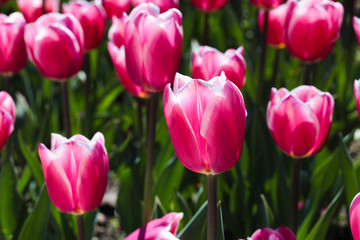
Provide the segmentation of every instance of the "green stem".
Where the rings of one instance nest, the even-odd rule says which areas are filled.
[[[141,143],[143,142],[143,136],[144,138],[143,131],[143,105],[144,107],[143,99],[139,98],[135,98],[136,100],[137,115],[138,133],[139,136],[138,136]]]
[[[206,12],[204,14],[204,24],[203,39],[203,43],[204,45],[208,45],[209,29],[209,14],[210,13]]]
[[[275,52],[275,58],[273,64],[273,68],[272,81],[272,85],[270,86],[275,87],[277,76],[279,63],[280,53],[280,49],[276,49]]]
[[[290,223],[290,227],[294,233],[295,235],[297,231],[298,206],[299,197],[300,185],[300,177],[301,163],[302,159],[298,158],[294,158],[293,172],[292,181],[291,201],[291,206]]]
[[[152,92],[149,100],[150,102],[148,110],[148,123],[147,142],[146,155],[147,153],[145,176],[144,190],[145,212],[145,223],[147,223],[151,220],[152,204],[152,190],[153,178],[154,156],[155,141],[156,127],[156,120],[158,100],[158,94]]]
[[[304,77],[303,84],[305,85],[309,85],[311,80],[310,81],[311,75],[311,64],[307,63],[305,63],[304,66]]]
[[[91,106],[93,105],[91,101],[91,82],[92,82],[90,70],[90,57],[89,53],[87,53],[85,54],[84,63],[84,70],[86,75],[85,90],[85,128],[86,132],[89,136],[92,135],[91,128],[93,119],[92,110]]]
[[[83,216],[82,214],[80,215],[76,215],[77,228],[78,234],[78,240],[85,240],[84,223]]]
[[[207,220],[207,240],[216,240],[217,238],[217,175],[207,175],[207,190],[208,200],[207,215],[208,213]]]
[[[63,117],[65,133],[66,137],[69,138],[71,137],[71,131],[70,112],[69,100],[68,91],[68,85],[67,81],[63,81],[64,82],[61,82],[62,100],[63,113]]]

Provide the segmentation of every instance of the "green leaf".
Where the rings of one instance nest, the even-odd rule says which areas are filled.
[[[225,240],[224,230],[224,226],[222,210],[221,201],[219,201],[218,206],[218,220],[217,222],[218,226],[217,226],[220,231],[218,233],[218,239],[221,240]]]
[[[207,202],[205,202],[199,209],[193,217],[184,228],[178,235],[177,237],[180,239],[192,240],[196,240],[200,239],[201,235],[201,229],[203,228],[205,220],[206,220],[207,212]]]
[[[36,239],[38,240],[45,239],[47,228],[49,216],[50,208],[50,200],[44,183],[41,190],[40,195],[38,199],[34,209],[27,219],[25,223],[20,232],[19,240],[23,240]]]

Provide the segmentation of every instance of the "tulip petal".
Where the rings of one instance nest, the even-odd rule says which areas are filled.
[[[276,232],[280,233],[284,239],[285,240],[296,240],[296,237],[292,231],[288,228],[284,226],[280,226],[280,227],[276,229]]]
[[[69,140],[61,135],[56,133],[52,133],[51,136],[51,151],[55,151],[58,147],[68,141],[69,141]]]
[[[360,198],[360,193],[358,193],[354,198],[350,206],[349,213],[350,224],[351,230],[354,240],[360,240],[360,227],[359,229],[360,223],[360,204],[359,206]]]
[[[9,137],[13,130],[14,119],[12,117],[9,113],[3,110],[0,110],[0,149],[0,151],[7,141],[8,137]]]

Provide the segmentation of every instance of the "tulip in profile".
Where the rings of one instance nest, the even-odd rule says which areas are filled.
[[[118,77],[120,81],[123,85],[126,90],[130,93],[136,97],[143,98],[148,98],[150,93],[146,90],[135,84],[131,81],[127,71],[125,57],[125,48],[123,44],[124,32],[124,27],[122,21],[115,17],[114,16],[112,25],[109,31],[109,41],[107,45],[109,53],[116,71]]]
[[[360,227],[359,229],[360,223],[360,193],[359,193],[353,198],[349,211],[349,217],[351,230],[353,237],[354,240],[360,240]]]
[[[107,18],[111,20],[112,20],[114,16],[119,18],[122,17],[123,13],[128,13],[130,9],[130,0],[102,0],[102,4],[106,12]]]
[[[15,118],[16,118],[15,104],[12,98],[7,92],[1,90],[0,95],[0,150],[2,149],[8,138],[13,131],[14,129]]]
[[[90,2],[83,0],[74,0],[67,4],[63,4],[63,9],[64,13],[70,13],[74,15],[79,21],[83,29],[84,35],[84,44],[85,50],[91,50],[99,46],[103,38],[105,31],[106,17],[106,13],[100,1],[97,0]]]
[[[267,108],[267,124],[275,141],[283,152],[294,158],[301,158],[313,155],[320,151],[326,142],[330,129],[332,121],[332,116],[334,105],[333,96],[326,92],[322,92],[313,86],[302,85],[294,89],[290,92],[284,88],[277,90],[272,87],[270,101]]]
[[[268,16],[268,31],[266,39],[267,44],[268,44],[273,47],[278,48],[285,48],[284,29],[285,19],[287,12],[287,4],[282,4],[277,7],[270,10]],[[258,23],[259,27],[262,32],[264,31],[264,24],[265,10],[261,9],[259,12],[258,19]]]
[[[355,100],[358,113],[359,118],[360,120],[360,80],[355,80],[354,83],[353,88]]]
[[[0,74],[10,75],[19,71],[26,65],[27,57],[24,39],[24,30],[26,22],[23,16],[20,12],[16,12],[7,16],[1,13],[0,14]]]
[[[39,18],[36,22],[28,24],[25,28],[25,41],[28,55],[30,59],[44,76],[57,81],[64,81],[76,74],[81,69],[84,56],[84,41],[83,30],[78,20],[71,14],[49,13]]]
[[[90,140],[81,135],[75,135],[69,139],[57,134],[51,134],[51,147],[50,151],[43,143],[39,145],[38,150],[43,170],[45,181],[50,198],[56,207],[62,211],[71,214],[81,214],[92,210],[98,207],[102,200],[107,184],[109,163],[108,162],[108,156],[105,147],[105,143],[104,136],[98,132]]]
[[[124,15],[123,19],[125,35],[124,42],[126,57],[126,65],[130,78],[133,82],[141,87],[153,92],[157,92],[162,91],[167,84],[173,82],[175,74],[179,68],[182,47],[183,33],[181,24],[182,20],[182,15],[179,10],[173,8],[165,12],[160,14],[160,9],[155,5],[151,3],[144,3],[133,9],[130,15]]]
[[[289,52],[295,57],[304,62],[312,62],[319,61],[327,57],[330,53],[339,35],[339,31],[343,22],[344,9],[341,3],[328,0],[305,0],[299,1],[291,0],[288,4],[288,9],[285,24],[285,36],[286,46]]]
[[[195,172],[214,175],[229,170],[235,165],[239,158],[241,153],[244,139],[246,116],[245,104],[240,90],[222,74],[218,77],[213,78],[207,82],[202,80],[194,79],[178,74],[177,73],[172,91],[169,83],[164,91],[163,99],[164,105],[164,112],[172,142],[176,153],[180,161],[189,169]]]
[[[161,13],[166,11],[172,8],[179,8],[179,0],[132,0],[132,4],[135,8],[136,7],[142,3],[153,3],[159,7]]]
[[[191,0],[191,2],[194,6],[194,7],[198,9],[206,12],[218,10],[222,8],[227,4],[229,0]]]
[[[285,2],[285,0],[250,0],[250,3],[256,7],[259,8],[267,10],[269,10],[273,8],[275,8]]]
[[[359,47],[360,45],[360,18],[359,18],[355,16],[354,15],[352,21],[354,30],[358,41]]]
[[[246,239],[249,240],[296,240],[296,238],[292,231],[286,227],[285,226],[281,226],[275,230],[273,230],[269,228],[259,229],[253,233],[251,237]]]
[[[153,220],[148,223],[143,227],[139,229],[135,230],[135,231],[125,238],[125,240],[156,240],[154,239],[163,240],[178,240],[176,235],[180,220],[183,218],[183,213],[178,213],[172,212],[167,214],[161,218]]]
[[[40,16],[44,14],[43,11],[43,0],[17,0],[17,5],[19,9],[24,15],[27,22],[33,22],[37,20]],[[60,11],[59,10],[59,0],[45,0],[45,13],[56,12]]]
[[[220,52],[216,49],[208,46],[203,46],[193,53],[192,58],[192,70],[193,78],[196,78],[208,81],[213,78],[220,75],[221,72],[224,72],[227,78],[231,81],[240,89],[242,88],[245,83],[246,79],[245,77],[246,67],[244,56],[244,50],[242,46],[237,49],[231,49],[227,50],[224,54]]]

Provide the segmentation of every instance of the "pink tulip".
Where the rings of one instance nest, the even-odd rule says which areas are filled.
[[[286,227],[285,226],[281,226],[275,230],[273,230],[269,228],[259,229],[252,234],[251,238],[247,238],[247,240],[296,240],[296,238],[292,231]]]
[[[143,227],[139,229],[135,230],[135,231],[125,238],[125,240],[178,240],[176,235],[180,220],[183,218],[183,213],[178,213],[172,212],[167,214],[161,218],[153,220],[148,223]]]
[[[107,47],[118,77],[120,81],[123,85],[126,90],[133,95],[140,98],[148,98],[150,93],[146,90],[135,84],[131,81],[126,68],[125,48],[123,44],[124,34],[124,27],[122,21],[114,17],[112,25],[109,31],[109,41]]]
[[[352,21],[354,30],[358,41],[358,45],[360,46],[360,18],[359,18],[355,16],[354,15]]]
[[[67,4],[63,4],[63,9],[64,13],[70,13],[74,15],[79,21],[83,29],[84,35],[84,44],[85,50],[91,50],[99,46],[103,38],[105,32],[106,22],[106,13],[100,1],[96,0],[92,2],[90,2],[83,0],[74,0]]]
[[[265,9],[265,10],[269,10],[273,8],[275,8],[285,2],[285,0],[250,0],[250,3],[258,8]]]
[[[294,158],[301,158],[313,155],[320,151],[326,142],[330,129],[332,121],[332,117],[334,102],[332,95],[326,92],[322,92],[313,86],[302,85],[294,89],[290,92],[284,88],[277,90],[272,87],[270,101],[267,108],[267,124],[275,141],[283,152]]]
[[[135,8],[136,7],[142,3],[153,3],[159,7],[161,13],[165,12],[170,9],[173,8],[179,8],[179,0],[132,0],[132,4]]]
[[[350,206],[349,213],[350,225],[353,237],[354,240],[360,240],[360,227],[359,229],[360,223],[360,204],[359,206],[360,198],[360,193],[358,193],[353,199],[351,204]]]
[[[359,118],[360,120],[360,80],[355,80],[354,83],[353,88],[355,100]]]
[[[29,22],[33,22],[37,20],[42,14],[43,16],[43,0],[17,0],[17,5],[19,9],[24,15],[25,19]],[[45,5],[45,12],[47,13],[54,12],[58,12],[59,10],[59,0],[46,0]]]
[[[84,54],[84,41],[83,30],[78,20],[71,14],[49,13],[39,18],[36,22],[28,24],[25,28],[25,41],[28,55],[31,61],[37,66],[39,70],[44,76],[57,81],[64,81],[76,74],[82,66]]]
[[[7,92],[1,90],[0,95],[0,150],[2,149],[8,138],[13,131],[14,129],[15,118],[16,118],[15,104],[12,98]]]
[[[93,210],[99,206],[104,195],[107,184],[109,166],[107,153],[105,147],[105,140],[103,135],[98,132],[90,140],[81,135],[75,135],[69,139],[65,138],[58,134],[51,134],[51,147],[50,151],[43,143],[39,144],[38,150],[43,170],[45,181],[50,198],[56,207],[61,211],[72,214],[81,214]]]
[[[22,14],[18,12],[14,12],[8,16],[0,13],[0,74],[6,74],[6,75],[15,73],[21,70],[25,65],[27,60],[27,56],[26,51],[24,39],[24,30],[26,22]]]
[[[339,31],[342,24],[344,9],[341,3],[328,0],[303,0],[298,2],[294,0],[291,0],[288,4],[288,10],[285,22],[285,36],[286,46],[291,54],[302,61],[307,62],[312,62],[319,61],[327,57],[330,53],[339,35]]]
[[[227,4],[229,0],[191,0],[191,2],[194,6],[196,8],[203,11],[207,11],[206,12],[218,10],[222,8]]]
[[[237,50],[233,49],[227,50],[224,54],[220,52],[216,49],[208,46],[203,46],[193,53],[192,58],[192,73],[194,78],[204,79],[202,80],[208,81],[214,77],[220,75],[223,71],[227,78],[231,81],[240,89],[242,88],[246,80],[245,76],[246,68],[244,56],[244,51],[243,47],[239,47]]]
[[[112,20],[114,16],[119,18],[122,17],[123,13],[128,13],[130,9],[130,0],[102,0],[102,4],[106,12],[107,18],[111,20]]]
[[[217,174],[229,170],[235,165],[239,158],[241,153],[244,140],[246,113],[244,101],[240,90],[222,74],[218,77],[213,78],[207,82],[202,80],[190,78],[177,73],[174,83],[173,90],[167,85],[163,93],[164,112],[172,142],[176,153],[179,159],[185,167],[195,172],[207,174]]]
[[[282,4],[277,7],[270,10],[268,16],[268,32],[266,40],[267,44],[268,44],[276,48],[285,48],[284,29],[285,19],[287,12],[287,4]],[[261,9],[259,12],[258,19],[259,28],[263,33],[264,25],[265,10]]]
[[[181,12],[177,9],[171,9],[161,14],[159,8],[155,5],[151,3],[144,3],[133,9],[129,16],[125,14],[123,18],[125,35],[124,42],[126,57],[126,65],[130,78],[133,82],[141,87],[153,92],[158,92],[163,90],[167,83],[173,82],[175,74],[178,69],[180,62],[183,36],[183,32],[181,24],[182,18]]]

